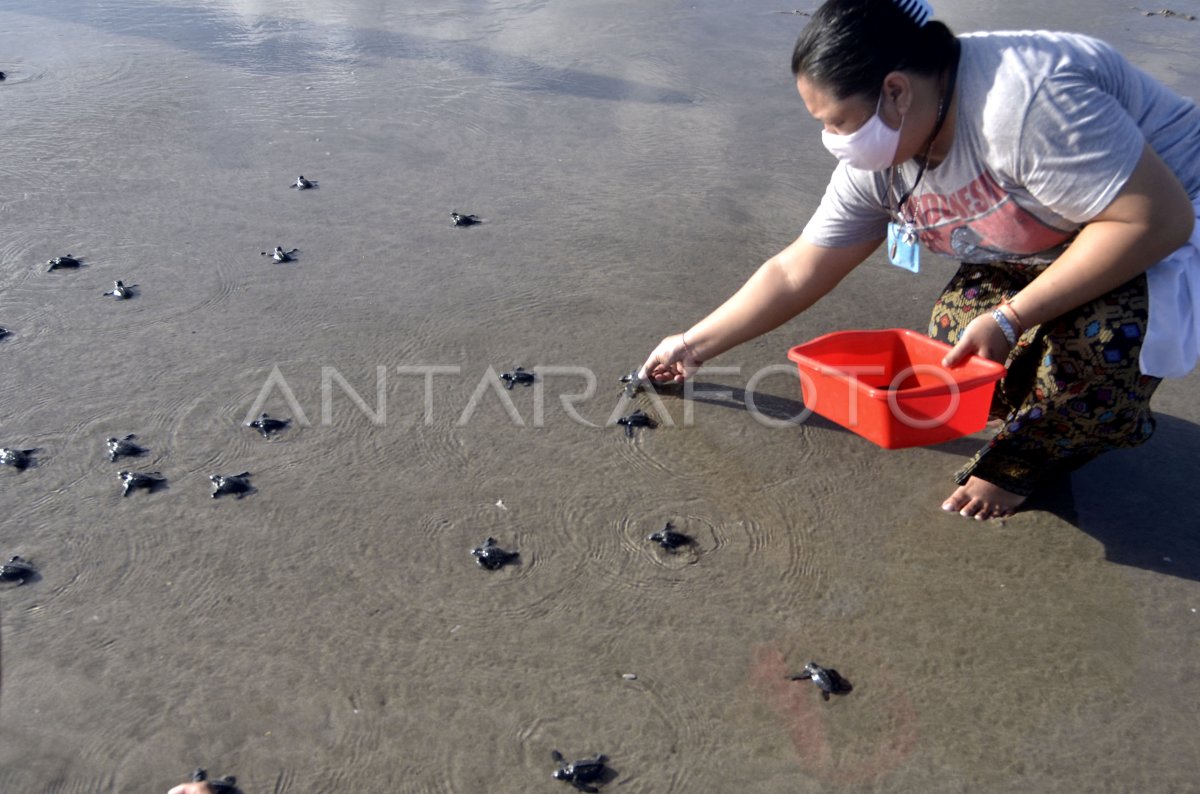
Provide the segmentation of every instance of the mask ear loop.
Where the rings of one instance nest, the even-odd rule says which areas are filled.
[[[918,173],[912,187],[902,195],[894,208],[888,207],[889,212],[902,222],[910,225],[915,224],[915,215],[909,219],[904,218],[904,209],[922,179],[927,167],[934,143],[942,130],[947,116],[956,85],[957,74],[961,51],[961,43],[956,39],[946,88],[939,99],[939,103],[935,126],[920,162]],[[888,168],[889,174],[888,199],[894,196],[895,166]]]

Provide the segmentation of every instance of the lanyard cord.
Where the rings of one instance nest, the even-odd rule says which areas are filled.
[[[919,184],[927,167],[934,143],[943,128],[954,94],[961,51],[961,43],[955,38],[955,46],[950,65],[950,70],[946,89],[939,100],[939,105],[935,125],[924,154],[921,160],[916,178],[912,187],[902,195],[895,209],[895,214],[899,216],[905,205],[911,197]],[[895,167],[890,167],[888,176],[889,182],[888,196],[891,197],[894,185]]]

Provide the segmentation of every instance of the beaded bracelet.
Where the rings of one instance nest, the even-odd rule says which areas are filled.
[[[698,365],[704,363],[697,357],[692,349],[688,345],[686,341],[686,331],[681,334],[681,343],[686,354],[692,358]]]
[[[1026,328],[1026,326],[1023,320],[1010,300],[1007,297],[1002,300],[1002,305],[1008,308],[1012,312],[1013,318],[1017,324],[1017,335],[1020,336]]]
[[[992,317],[998,325],[1008,343],[1011,348],[1015,347],[1017,342],[1017,334],[1008,317],[998,308],[994,308],[991,314]]]

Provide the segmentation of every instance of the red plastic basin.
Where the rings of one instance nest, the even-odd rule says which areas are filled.
[[[828,334],[789,349],[788,358],[798,365],[804,405],[816,413],[887,449],[932,445],[980,431],[986,425],[995,382],[1005,374],[1004,365],[976,356],[951,370],[940,364],[951,346],[905,328],[863,331],[845,331]]]

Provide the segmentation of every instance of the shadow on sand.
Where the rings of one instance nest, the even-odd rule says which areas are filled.
[[[821,429],[850,433],[845,428],[817,414],[808,412],[802,401],[768,394],[758,391],[751,393],[744,389],[723,384],[697,381],[692,384],[692,401],[698,403],[758,414],[773,422],[787,422]],[[663,396],[671,396],[673,392],[665,391]]]
[[[1030,507],[1048,511],[1103,543],[1107,561],[1200,582],[1200,522],[1191,506],[1200,483],[1200,467],[1197,456],[1200,449],[1200,426],[1182,419],[1157,414],[1157,430],[1149,442],[1139,448],[1108,453],[1079,469],[1067,480],[1030,501]]]
[[[1157,429],[1151,440],[1137,449],[1116,451],[1099,457],[1068,477],[1051,484],[1027,503],[1029,508],[1049,512],[1103,543],[1107,561],[1200,582],[1200,520],[1190,507],[1190,496],[1200,489],[1200,425],[1179,418],[1157,414]],[[694,401],[738,410],[755,411],[775,421],[794,421],[805,412],[802,401],[755,392],[748,403],[746,390],[715,383],[695,383]],[[981,437],[965,437],[936,446],[950,455],[969,457],[986,441]],[[849,433],[846,429],[813,413],[801,423],[807,427]]]

